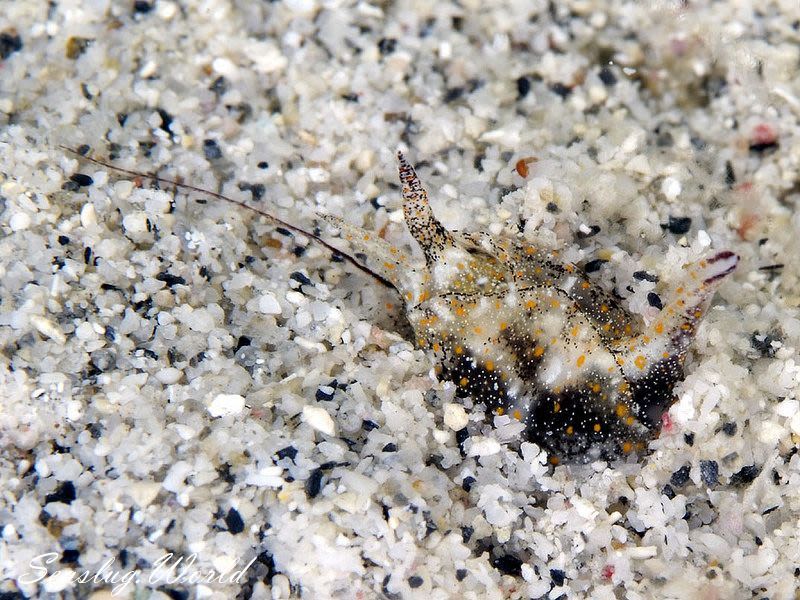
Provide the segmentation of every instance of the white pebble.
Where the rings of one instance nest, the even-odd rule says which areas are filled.
[[[2,537],[8,541],[15,541],[17,538],[17,533],[16,529],[13,524],[9,523],[3,527],[2,533]]]
[[[211,331],[215,325],[215,320],[209,311],[201,308],[193,311],[191,318],[188,322],[190,329],[204,333]]]
[[[283,468],[276,466],[267,466],[247,475],[245,482],[248,485],[252,485],[260,487],[282,487],[285,482],[282,476]]]
[[[187,441],[195,437],[197,432],[192,428],[186,425],[178,423],[173,423],[167,426],[167,428],[175,432],[185,441]]]
[[[67,587],[72,585],[72,581],[75,576],[74,570],[70,569],[59,569],[52,575],[42,581],[42,585],[45,592],[50,593],[57,593],[66,589]]]
[[[468,455],[472,457],[477,456],[489,456],[500,452],[501,448],[500,443],[494,438],[479,436],[477,436],[471,439],[471,444],[469,450]]]
[[[215,72],[228,78],[233,80],[238,79],[239,73],[238,67],[230,60],[226,58],[218,57],[212,63],[212,67]]]
[[[673,201],[679,196],[682,190],[681,182],[673,177],[667,177],[662,181],[661,190],[668,200]]]
[[[598,104],[604,102],[607,98],[608,94],[604,86],[596,85],[589,88],[589,98],[593,104]]]
[[[290,583],[288,577],[282,574],[278,574],[273,577],[270,583],[272,596],[273,600],[277,600],[290,597]]]
[[[83,467],[81,463],[68,455],[59,454],[54,456],[53,474],[56,480],[61,481],[72,481],[77,479],[83,471]]]
[[[312,341],[301,336],[296,336],[294,339],[294,343],[305,349],[310,350],[314,350],[322,353],[327,352],[326,346],[318,342]]]
[[[34,468],[36,472],[40,477],[45,478],[49,477],[52,473],[50,466],[47,461],[43,459],[40,459],[35,462]]]
[[[633,547],[628,550],[628,554],[629,558],[634,559],[645,559],[652,558],[657,556],[657,548],[654,546],[643,546],[641,547]]]
[[[173,18],[177,12],[177,7],[175,3],[171,2],[167,2],[162,0],[162,1],[157,2],[157,13],[160,18],[165,20],[169,20]]]
[[[63,344],[66,342],[66,338],[62,331],[54,322],[44,317],[37,315],[32,315],[30,320],[38,332],[58,343]]]
[[[114,190],[116,195],[121,199],[125,199],[129,198],[133,190],[134,185],[132,181],[124,180],[119,180],[114,185]]]
[[[760,442],[770,445],[778,444],[778,441],[786,434],[784,427],[774,421],[768,420],[763,420],[757,428],[757,435]]]
[[[627,163],[626,168],[631,171],[647,176],[651,175],[652,171],[647,157],[643,154],[640,154],[635,156]]]
[[[237,563],[236,558],[229,555],[220,555],[222,556],[213,557],[211,561],[214,568],[217,573],[225,574],[233,570]]]
[[[790,427],[792,432],[796,435],[800,435],[800,413],[796,413],[791,419],[789,423],[789,427]]]
[[[764,575],[775,562],[778,557],[777,551],[773,548],[762,546],[755,554],[748,556],[745,562],[746,567],[751,577],[755,578]]]
[[[168,385],[176,383],[181,379],[182,373],[179,369],[173,367],[169,367],[161,370],[156,373],[155,376],[162,384]]]
[[[436,441],[441,444],[446,444],[449,439],[451,434],[446,431],[438,429],[433,429],[433,436]]]
[[[303,294],[297,291],[291,290],[286,293],[286,299],[291,303],[297,305],[303,305],[307,304],[308,300]]]
[[[88,203],[83,206],[81,210],[80,217],[81,225],[85,228],[89,228],[95,226],[97,223],[97,218],[96,211],[93,204]]]
[[[314,302],[311,306],[312,315],[315,321],[322,321],[326,320],[331,313],[331,307],[327,304],[320,302]]]
[[[137,211],[128,214],[123,217],[122,224],[126,233],[133,234],[140,234],[147,231],[147,215],[142,211]]]
[[[443,410],[443,419],[445,425],[454,431],[459,431],[468,425],[469,418],[463,406],[455,403],[445,403]]]
[[[286,3],[287,8],[293,12],[299,14],[309,14],[315,10],[316,4],[315,0],[286,0],[285,5]]]
[[[192,465],[185,461],[176,461],[170,468],[161,484],[163,488],[177,494],[186,487],[186,478],[193,473],[194,469]]]
[[[594,521],[597,516],[598,516],[599,512],[592,503],[578,496],[573,496],[570,501],[580,517],[589,521]]]
[[[619,153],[624,155],[631,154],[637,149],[644,137],[638,132],[634,131],[620,144],[618,149]]]
[[[161,488],[161,484],[154,482],[147,482],[140,481],[136,482],[130,482],[126,487],[126,492],[140,508],[145,508],[151,504],[158,494]]]
[[[320,407],[307,405],[303,407],[303,419],[314,429],[328,435],[334,435],[335,431],[335,423],[327,411]]]
[[[288,60],[282,53],[280,49],[273,44],[263,43],[251,43],[245,50],[248,57],[253,61],[255,70],[261,73],[270,73],[284,69],[288,65]]]
[[[102,186],[108,184],[108,173],[103,170],[93,172],[91,176],[94,182],[94,185],[98,186]]]
[[[303,329],[307,327],[311,324],[312,320],[312,316],[308,311],[304,310],[299,310],[296,315],[296,325],[299,329]]]
[[[76,400],[72,400],[67,402],[66,411],[66,418],[70,421],[76,421],[80,419],[83,415],[83,406],[81,402]]]
[[[214,595],[214,591],[206,585],[197,585],[195,588],[195,597],[199,600],[204,600],[205,598],[209,598]]]
[[[88,341],[96,338],[96,334],[93,327],[91,323],[85,321],[78,325],[75,331],[75,335],[79,340],[84,341]]]
[[[533,567],[526,563],[521,564],[521,574],[524,580],[528,582],[536,581],[537,577]]]
[[[274,294],[268,292],[262,295],[259,300],[259,309],[262,313],[274,315],[281,314],[282,310]]]
[[[520,512],[519,508],[513,506],[510,502],[512,498],[512,493],[499,484],[489,484],[482,487],[481,493],[478,503],[478,507],[482,509],[486,518],[487,522],[499,528],[506,528],[516,519]],[[504,537],[503,533],[497,530],[498,538]],[[510,531],[505,533],[510,535]]]
[[[119,590],[116,595],[112,590],[116,588],[107,588],[105,589],[101,589],[94,592],[89,596],[89,600],[117,600],[119,596]]]
[[[800,409],[800,401],[793,399],[786,399],[779,403],[776,408],[776,412],[779,416],[786,417],[791,417],[795,415]]]
[[[23,212],[18,212],[11,216],[9,221],[9,225],[13,231],[19,231],[27,229],[31,224],[31,217],[27,213]]]
[[[143,67],[139,70],[138,75],[141,78],[146,78],[151,77],[157,72],[158,65],[155,61],[150,60],[145,63]]]
[[[211,403],[208,408],[209,413],[214,417],[220,417],[239,414],[245,406],[245,400],[241,395],[235,394],[218,394]]]

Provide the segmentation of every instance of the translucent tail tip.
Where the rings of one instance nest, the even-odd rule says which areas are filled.
[[[726,250],[718,253],[706,259],[702,272],[703,281],[707,286],[724,278],[735,270],[739,261],[739,256],[732,252]]]

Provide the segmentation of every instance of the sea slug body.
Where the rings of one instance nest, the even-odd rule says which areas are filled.
[[[684,378],[683,365],[687,350],[720,282],[737,267],[738,256],[723,250],[684,267],[684,279],[655,321],[647,326],[608,293],[584,276],[579,267],[559,260],[558,252],[533,246],[521,239],[495,239],[486,234],[448,231],[434,216],[425,191],[412,166],[398,153],[405,223],[425,255],[426,266],[416,267],[410,258],[378,236],[330,216],[323,217],[341,231],[355,252],[367,256],[367,266],[398,290],[419,345],[433,352],[439,376],[453,382],[461,394],[485,405],[491,414],[508,414],[525,424],[525,438],[550,452],[551,462],[609,459],[644,451],[648,440],[659,433],[663,415],[674,400],[673,387]]]

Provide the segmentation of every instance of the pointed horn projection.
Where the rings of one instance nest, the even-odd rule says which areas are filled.
[[[706,266],[702,268],[703,284],[707,286],[723,278],[735,270],[739,260],[739,256],[730,251],[721,251],[715,255],[706,259]]]
[[[678,295],[676,299],[665,307],[665,329],[671,336],[676,347],[682,350],[688,346],[695,334],[697,326],[704,316],[715,292],[725,278],[735,270],[739,261],[739,256],[732,252],[725,250],[712,255],[688,266],[688,277],[685,281],[685,285],[677,289]]]
[[[674,297],[662,310],[659,316],[642,335],[636,337],[626,343],[627,352],[621,352],[628,375],[634,374],[639,370],[646,371],[653,365],[664,360],[674,361],[675,368],[680,368],[686,351],[696,335],[697,327],[702,320],[710,304],[714,293],[724,279],[735,270],[740,257],[729,251],[721,251],[696,262],[685,266],[686,273],[679,285],[674,291]]]
[[[414,169],[406,159],[402,152],[398,151],[397,156],[399,164],[399,174],[402,185],[403,210],[406,223],[411,233],[425,254],[427,264],[430,266],[439,260],[445,248],[456,246],[452,234],[435,218],[429,203],[427,193],[423,187]]]

